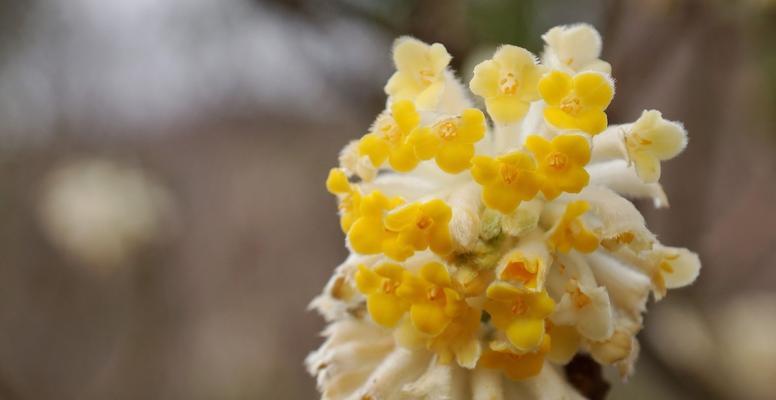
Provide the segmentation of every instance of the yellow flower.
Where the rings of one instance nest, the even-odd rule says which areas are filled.
[[[492,324],[498,329],[503,331],[511,344],[520,352],[531,352],[536,350],[542,342],[545,332],[545,320],[553,311],[555,304],[546,291],[536,292],[521,290],[504,282],[495,281],[487,290],[487,299],[484,308],[491,316]]]
[[[487,110],[493,120],[500,123],[511,123],[520,120],[527,112],[531,102],[539,99],[537,85],[544,71],[543,67],[537,64],[535,56],[525,49],[510,45],[504,45],[497,50],[492,59],[481,62],[474,69],[474,75],[470,83],[470,88],[473,93],[484,98]]]
[[[449,224],[452,214],[450,207],[443,200],[435,199],[424,203],[416,202],[392,211],[385,216],[384,222],[385,230],[395,235],[385,245],[383,249],[386,255],[394,259],[401,261],[409,257],[416,251],[421,251],[429,248],[435,253],[441,256],[445,256],[451,253],[453,249],[453,244],[449,229]]]
[[[568,74],[555,70],[544,76],[540,81],[538,87],[542,97],[547,104],[544,113],[545,120],[552,125],[560,129],[580,130],[592,135],[598,134],[607,127],[607,117],[604,111],[612,100],[614,93],[614,87],[611,79],[602,73],[589,71],[576,74],[573,78]]]
[[[449,363],[455,358],[459,365],[470,368],[475,366],[481,350],[479,344],[478,335],[481,324],[481,311],[465,305],[462,310],[456,318],[454,318],[441,334],[429,340],[427,347],[438,355],[439,362],[445,364]]]
[[[539,179],[536,174],[536,166],[532,156],[522,151],[516,151],[496,158],[485,156],[475,156],[472,160],[473,165],[471,172],[475,181],[483,186],[483,202],[489,207],[500,211],[505,214],[512,213],[521,201],[530,200],[534,197],[539,189]]]
[[[412,100],[419,108],[424,110],[434,108],[439,102],[445,87],[445,71],[452,57],[441,43],[435,43],[431,45],[410,37],[403,37],[396,40],[393,49],[393,59],[397,70],[388,81],[385,87],[385,92],[395,100]]]
[[[525,147],[532,152],[538,163],[538,171],[541,178],[541,189],[547,199],[551,200],[557,197],[561,192],[576,193],[580,192],[589,183],[589,176],[584,167],[589,161],[591,153],[588,140],[579,135],[571,134],[557,135],[551,142],[538,135],[531,135],[526,139]]]
[[[387,327],[394,327],[409,308],[410,303],[396,295],[396,290],[400,287],[406,270],[399,265],[386,263],[378,266],[373,270],[360,264],[354,278],[358,289],[367,299],[367,310],[374,321],[380,325]]]
[[[362,197],[359,203],[358,213],[358,217],[351,225],[347,235],[351,248],[356,252],[362,254],[375,254],[383,252],[384,247],[398,236],[398,234],[385,230],[383,223],[383,219],[385,212],[394,208],[401,204],[403,200],[397,197],[393,198],[389,198],[377,190],[367,195]]]
[[[470,167],[470,161],[475,151],[474,144],[483,138],[486,129],[484,115],[480,110],[472,108],[464,110],[460,117],[446,119],[437,123],[429,129],[417,129],[411,134],[410,139],[417,157],[423,160],[434,158],[437,164],[443,171],[453,174],[466,170]]]
[[[327,190],[338,197],[339,202],[338,206],[340,213],[340,223],[342,231],[347,233],[355,220],[358,219],[360,213],[359,210],[361,199],[361,191],[354,185],[350,184],[346,175],[341,169],[336,168],[332,168],[329,173],[326,183]]]
[[[661,161],[668,160],[676,156],[687,146],[687,133],[680,124],[664,120],[661,113],[655,110],[649,110],[643,112],[641,117],[634,123],[625,135],[625,143],[629,161],[633,163],[639,177],[646,183],[653,183],[659,180],[661,172]]]
[[[410,303],[410,318],[413,325],[418,331],[431,337],[441,334],[460,313],[468,307],[462,297],[452,286],[452,281],[446,267],[438,262],[431,262],[422,266],[417,276],[405,272],[402,283],[397,290],[396,294]]]
[[[484,368],[501,370],[508,377],[513,380],[521,380],[533,377],[539,374],[544,366],[545,356],[551,349],[551,343],[549,335],[545,335],[542,340],[536,351],[522,354],[518,354],[507,351],[500,351],[488,350],[484,352],[479,361],[478,365]]]
[[[562,253],[568,253],[572,248],[583,253],[589,253],[594,251],[599,245],[599,238],[583,224],[580,218],[590,207],[588,202],[581,200],[568,203],[564,213],[560,219],[550,232],[548,241],[551,247]]]
[[[409,135],[420,125],[420,116],[411,100],[395,101],[391,106],[391,113],[382,113],[373,124],[372,131],[361,138],[358,144],[359,155],[367,155],[375,167],[380,167],[387,159],[392,168],[400,172],[407,172],[415,168],[419,161],[415,154],[412,146],[408,141]]]

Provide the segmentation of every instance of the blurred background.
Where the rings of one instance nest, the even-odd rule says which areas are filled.
[[[582,21],[594,24],[604,36],[604,58],[612,63],[618,91],[610,111],[611,122],[634,121],[644,108],[659,108],[669,120],[683,120],[692,138],[687,152],[665,166],[663,182],[671,200],[670,210],[655,211],[647,204],[639,204],[663,242],[699,251],[704,266],[699,282],[651,306],[636,375],[627,386],[614,382],[610,399],[776,399],[776,133],[776,2],[767,0],[518,0],[275,0],[1,0],[0,5],[0,399],[315,399],[314,380],[305,373],[302,359],[321,342],[322,319],[305,308],[346,254],[333,200],[322,184],[342,145],[363,134],[384,104],[383,84],[392,70],[389,51],[393,39],[405,33],[446,45],[463,77],[499,43],[513,43],[540,53],[542,33],[554,25]]]

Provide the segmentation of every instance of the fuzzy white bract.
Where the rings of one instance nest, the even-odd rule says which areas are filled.
[[[650,198],[658,208],[668,204],[659,182],[660,163],[677,155],[686,147],[686,133],[680,124],[664,120],[658,111],[647,111],[634,123],[610,127],[606,110],[615,93],[609,65],[600,59],[601,37],[590,25],[556,26],[543,36],[546,46],[541,60],[521,47],[504,45],[474,69],[470,91],[483,99],[487,114],[473,106],[465,89],[447,66],[451,58],[442,44],[429,45],[412,38],[397,39],[392,56],[397,70],[386,87],[387,106],[364,136],[343,148],[339,167],[331,170],[325,186],[338,199],[340,220],[351,255],[337,270],[322,294],[311,303],[329,322],[324,345],[306,360],[325,399],[441,399],[580,398],[566,381],[561,368],[577,353],[586,353],[601,364],[615,366],[624,378],[632,373],[639,347],[636,338],[650,291],[658,301],[670,289],[692,284],[701,269],[697,255],[685,249],[663,246],[646,227],[642,215],[627,198]]]

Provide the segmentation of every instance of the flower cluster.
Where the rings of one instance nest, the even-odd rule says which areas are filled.
[[[606,111],[615,94],[610,65],[599,59],[602,39],[589,25],[556,26],[544,35],[545,47],[541,60],[523,48],[506,44],[476,67],[468,89],[482,100],[489,119],[478,109],[448,66],[451,57],[441,43],[429,45],[410,37],[397,39],[393,54],[396,71],[386,85],[387,106],[364,136],[344,147],[338,167],[331,170],[325,186],[338,200],[342,227],[351,254],[313,304],[331,323],[324,346],[307,359],[325,398],[390,398],[398,391],[409,397],[454,390],[486,391],[514,384],[521,390],[554,390],[568,397],[577,396],[556,371],[578,353],[586,353],[601,364],[616,366],[624,377],[631,373],[639,349],[636,339],[650,291],[659,301],[668,290],[693,283],[701,266],[694,252],[660,244],[636,208],[626,198],[651,197],[657,207],[667,204],[659,182],[661,162],[677,156],[688,142],[682,124],[665,120],[659,111],[648,110],[634,123],[609,126]],[[559,382],[551,389],[545,387],[548,382]],[[471,384],[455,383],[468,378]]]

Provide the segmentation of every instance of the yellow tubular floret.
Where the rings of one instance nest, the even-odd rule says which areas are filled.
[[[553,311],[555,304],[546,291],[536,292],[522,290],[503,282],[497,281],[490,285],[487,291],[488,300],[485,304],[485,310],[491,315],[493,325],[498,329],[504,331],[511,345],[521,352],[530,352],[536,350],[543,338],[545,331],[545,320]]]
[[[416,156],[420,159],[425,160],[434,158],[436,163],[443,171],[454,174],[464,171],[470,167],[470,161],[475,151],[474,144],[483,138],[486,128],[484,114],[476,109],[466,109],[460,117],[445,119],[436,123],[430,128],[416,129],[410,137]]]
[[[367,310],[374,321],[378,324],[387,327],[394,327],[409,308],[410,304],[395,293],[401,285],[405,269],[397,264],[382,264],[372,270],[363,265],[359,265],[355,276],[355,280],[358,290],[367,297]]]
[[[551,341],[549,336],[545,335],[542,340],[540,345],[535,351],[521,354],[517,354],[509,351],[501,351],[487,350],[481,357],[478,365],[484,368],[502,370],[507,377],[513,380],[521,380],[533,377],[540,373],[544,365],[545,355],[551,350]]]
[[[538,135],[531,135],[526,139],[525,147],[531,151],[538,163],[538,171],[541,181],[541,189],[548,201],[556,198],[561,192],[576,193],[580,192],[589,183],[589,176],[584,167],[590,161],[590,145],[588,140],[580,135],[570,134],[556,136],[551,142]]]
[[[547,104],[544,113],[545,120],[550,124],[560,129],[569,130],[580,130],[592,135],[598,134],[606,128],[608,123],[605,111],[614,96],[614,86],[610,78],[603,73],[590,71],[579,73],[572,77],[568,74],[560,71],[552,71],[544,76],[540,81],[538,87],[542,97]]]
[[[492,59],[484,61],[476,66],[474,70],[474,75],[470,83],[471,91],[485,100],[487,110],[492,119],[497,122],[506,124],[519,121],[527,112],[531,102],[539,99],[537,84],[544,71],[543,67],[537,64],[535,55],[526,50],[517,46],[505,45],[497,50]]]
[[[645,182],[650,183],[659,181],[661,171],[661,161],[669,160],[677,155],[687,146],[687,134],[681,124],[663,119],[661,112],[654,110],[648,110],[643,112],[641,117],[634,123],[626,133],[624,138],[629,161],[634,164],[637,174]]]
[[[394,100],[411,100],[421,109],[433,109],[439,102],[445,88],[445,71],[452,57],[441,43],[435,43],[431,45],[410,37],[401,37],[394,43],[393,52],[393,59],[397,70],[391,77],[385,87],[385,92]]]
[[[539,189],[540,182],[536,172],[535,162],[530,155],[522,151],[517,151],[495,158],[484,156],[475,156],[472,160],[472,176],[476,182],[483,186],[483,202],[489,207],[506,214],[513,212],[520,202],[530,200],[535,196]]]
[[[368,156],[374,167],[380,167],[387,160],[392,168],[400,172],[408,172],[415,168],[419,161],[415,154],[412,146],[408,141],[410,134],[419,127],[420,117],[413,103],[408,100],[393,102],[390,114],[384,113],[379,116],[372,127],[372,131],[361,138],[358,145],[359,155]]]
[[[564,213],[560,219],[549,233],[548,242],[552,248],[562,253],[568,253],[572,248],[583,253],[591,253],[599,246],[599,238],[585,226],[580,217],[589,210],[590,206],[586,201],[579,200],[568,203]]]

